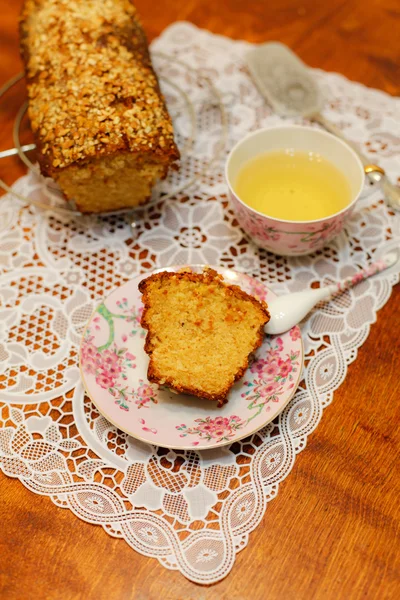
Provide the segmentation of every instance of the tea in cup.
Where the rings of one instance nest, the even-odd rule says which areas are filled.
[[[351,214],[364,182],[363,166],[358,156],[346,143],[330,134],[311,127],[287,126],[256,131],[239,142],[229,154],[226,165],[226,174],[230,198],[241,225],[258,246],[280,255],[299,255],[311,253],[323,247],[343,229],[345,219]]]

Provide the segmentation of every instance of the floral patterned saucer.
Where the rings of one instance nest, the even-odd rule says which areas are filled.
[[[221,408],[209,401],[186,395],[173,393],[147,381],[148,357],[144,351],[144,340],[146,333],[139,324],[143,306],[137,284],[150,274],[146,272],[114,290],[97,308],[86,327],[80,349],[80,365],[83,381],[89,396],[100,412],[113,424],[133,437],[152,444],[175,449],[210,449],[239,440],[262,428],[276,417],[293,396],[300,379],[303,362],[303,347],[300,331],[297,326],[282,336],[267,336],[243,378],[232,388],[228,403]],[[216,268],[227,282],[239,285],[242,289],[267,301],[276,296],[262,284],[249,276],[228,269]],[[202,270],[202,266],[192,266],[192,270]],[[163,270],[177,270],[178,266]]]

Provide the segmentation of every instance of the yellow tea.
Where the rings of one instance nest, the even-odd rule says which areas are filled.
[[[316,153],[290,150],[289,149],[262,154],[250,160],[244,164],[238,173],[234,189],[236,193],[243,202],[252,208],[266,215],[274,218],[295,221],[307,221],[324,218],[339,212],[351,202],[351,192],[349,183],[345,176],[329,161]]]

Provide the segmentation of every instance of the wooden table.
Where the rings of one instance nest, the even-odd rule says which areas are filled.
[[[223,581],[208,588],[195,585],[176,572],[167,571],[156,562],[134,552],[122,541],[111,538],[100,528],[83,523],[70,512],[57,508],[46,498],[34,495],[17,482],[0,475],[2,514],[0,530],[0,596],[6,600],[89,599],[169,599],[292,600],[313,599],[384,599],[400,597],[399,508],[399,472],[396,453],[400,443],[399,326],[400,286],[379,314],[378,321],[349,371],[345,384],[337,391],[316,432],[310,437],[307,448],[298,458],[291,474],[281,487],[278,498],[269,505],[265,518],[252,535],[247,549],[240,553],[231,574]],[[328,2],[285,0],[226,0],[222,2],[202,0],[136,0],[150,40],[175,20],[188,20],[214,32],[255,42],[279,40],[289,45],[311,66],[340,72],[349,78],[400,95],[400,6],[397,0],[336,0]],[[21,69],[18,49],[17,20],[22,0],[0,0],[0,84]],[[0,131],[0,148],[12,147],[10,131]],[[16,162],[8,176],[10,182],[23,173]]]

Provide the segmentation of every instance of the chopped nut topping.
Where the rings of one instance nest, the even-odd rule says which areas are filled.
[[[47,174],[55,168],[60,169],[95,155],[101,157],[120,151],[169,153],[171,162],[179,157],[173,136],[173,128],[149,58],[146,39],[134,7],[129,0],[26,0],[21,19],[22,49],[26,66],[29,100],[29,115],[34,134],[38,136],[42,170]]]

